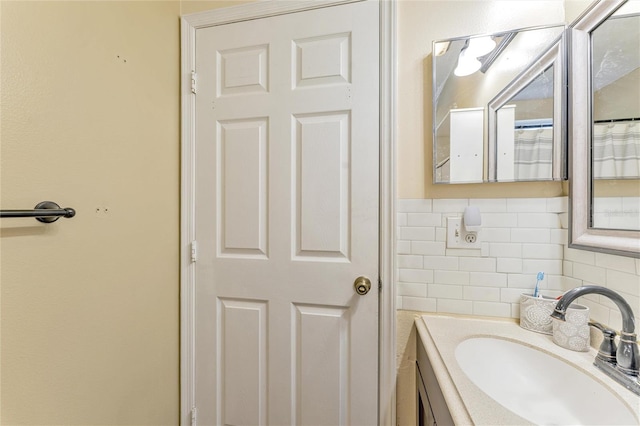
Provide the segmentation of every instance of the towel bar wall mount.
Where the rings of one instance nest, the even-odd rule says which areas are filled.
[[[0,218],[32,217],[43,223],[51,223],[56,221],[61,217],[70,218],[74,217],[76,213],[73,208],[61,208],[57,203],[50,201],[44,201],[37,204],[33,210],[0,210]]]

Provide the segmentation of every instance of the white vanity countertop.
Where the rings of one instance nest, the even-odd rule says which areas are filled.
[[[586,372],[607,387],[637,413],[640,413],[640,398],[611,379],[592,365],[596,352],[593,348],[588,352],[577,352],[562,348],[553,343],[551,336],[525,330],[518,325],[517,320],[490,319],[478,317],[467,317],[437,314],[425,314],[416,320],[416,328],[429,358],[453,419],[456,425],[522,425],[531,423],[501,406],[472,383],[459,367],[455,357],[455,349],[459,343],[469,338],[482,336],[506,338],[537,349],[563,360]]]

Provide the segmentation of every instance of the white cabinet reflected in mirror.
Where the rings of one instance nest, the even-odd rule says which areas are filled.
[[[561,129],[564,98],[556,88],[563,85],[564,59],[561,40],[566,26],[558,25],[528,28],[486,35],[471,36],[435,41],[433,45],[433,93],[434,153],[433,178],[435,183],[473,183],[497,180],[496,163],[488,160],[487,153],[495,154],[495,136],[488,103],[498,100],[505,101],[497,109],[503,109],[501,131],[510,128],[511,135],[508,140],[513,139],[513,154],[500,160],[509,176],[503,181],[524,180],[547,180],[565,177],[562,172],[554,173],[555,166],[563,169],[564,161],[555,154],[563,151],[567,139],[557,135],[556,128]],[[532,125],[542,129],[543,139],[549,134],[549,142],[540,144],[540,151],[519,149],[520,145],[530,147],[529,136],[538,134],[530,129]],[[538,159],[550,153],[546,161]],[[537,163],[533,168],[527,164]]]
[[[571,128],[571,207],[570,247],[640,257],[640,1],[613,0],[596,2],[572,25],[571,38],[570,78]]]

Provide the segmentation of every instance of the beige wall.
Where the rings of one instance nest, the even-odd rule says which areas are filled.
[[[3,219],[0,223],[0,424],[177,424],[179,419],[179,107],[180,14],[243,3],[239,1],[147,1],[114,1],[0,2],[1,54],[1,102],[0,209],[31,208],[39,201],[51,200],[76,209],[78,215],[46,226],[32,219]]]
[[[432,180],[432,115],[431,42],[435,40],[467,35],[494,32],[537,25],[564,23],[564,2],[555,0],[545,1],[534,0],[530,1],[489,0],[479,1],[436,1],[398,0],[398,109],[397,113],[398,191],[398,198],[452,198],[549,197],[567,194],[567,185],[559,182],[483,184],[469,185],[433,185]]]
[[[0,225],[1,273],[1,310],[2,424],[177,424],[179,397],[179,87],[179,2],[15,2],[1,1],[2,50],[1,203],[2,209],[31,208],[39,201],[50,200],[77,209],[77,217],[43,225],[33,219],[3,219]]]

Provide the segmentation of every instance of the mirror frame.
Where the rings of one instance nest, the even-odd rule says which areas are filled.
[[[574,248],[640,258],[640,231],[599,229],[590,227],[592,212],[592,173],[591,150],[593,121],[592,116],[592,87],[591,32],[625,3],[628,0],[596,0],[571,25],[569,49],[569,139],[570,143],[569,174],[570,189],[569,218],[569,247]]]
[[[488,182],[508,182],[498,180],[497,159],[497,114],[499,109],[510,102],[510,100],[539,76],[541,72],[554,65],[553,97],[553,116],[554,126],[553,130],[554,146],[552,172],[552,179],[537,179],[536,181],[564,180],[567,178],[566,155],[567,147],[565,129],[566,125],[566,93],[564,89],[566,84],[565,62],[565,35],[567,30],[565,29],[556,42],[551,45],[549,49],[531,63],[528,68],[511,82],[492,100],[488,104]],[[514,180],[509,182],[528,182],[533,180]]]

